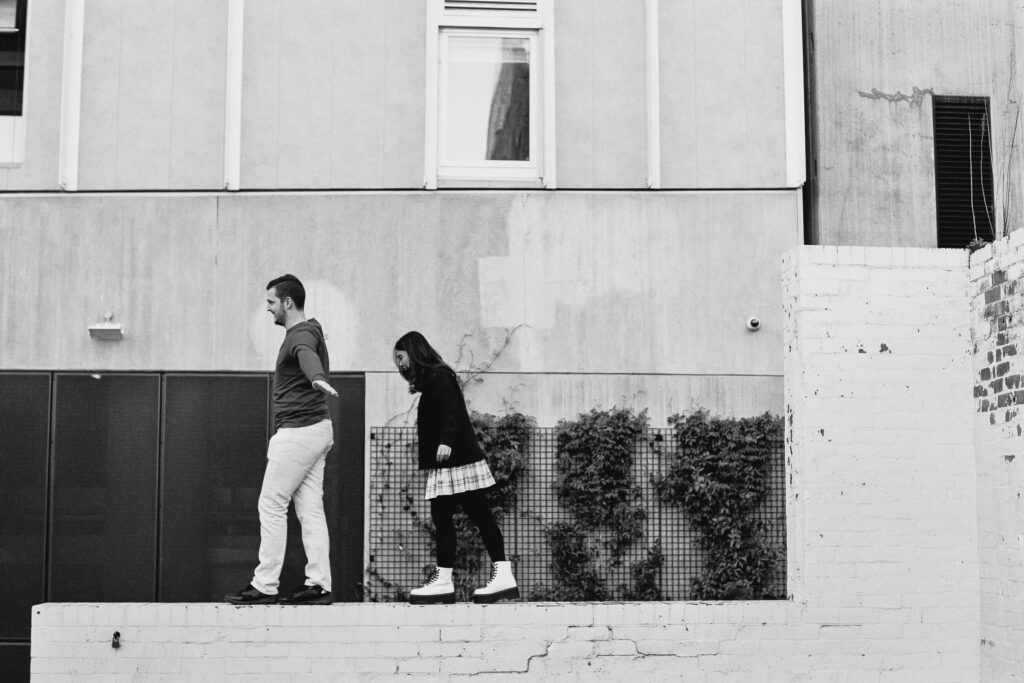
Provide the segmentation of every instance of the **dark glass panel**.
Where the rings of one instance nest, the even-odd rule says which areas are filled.
[[[325,469],[325,509],[331,534],[331,546],[333,590],[337,601],[362,601],[361,584],[363,580],[364,508],[364,486],[365,456],[364,449],[365,379],[363,375],[349,375],[333,374],[330,381],[339,393],[339,399],[329,401],[334,429],[334,446],[328,457]]]
[[[49,374],[0,374],[0,479],[3,483],[0,499],[0,586],[4,586],[0,604],[0,639],[28,639],[30,635],[31,605],[43,601],[44,575],[46,492],[50,389]]]
[[[56,387],[49,601],[149,601],[155,597],[155,554],[156,483],[159,441],[159,378],[154,375],[57,375]]]
[[[164,601],[220,601],[225,593],[244,587],[255,569],[260,537],[257,503],[266,462],[269,392],[269,376],[168,375],[165,381],[165,435],[162,496],[162,525],[160,599]],[[302,542],[290,536],[289,547]]]
[[[163,480],[160,600],[167,601],[221,601],[224,594],[241,588],[253,577],[260,539],[257,503],[265,467],[269,425],[271,377],[263,376],[168,375],[165,386],[165,428]],[[363,560],[363,376],[332,375],[332,381],[341,394],[340,401],[330,401],[335,431],[335,445],[326,463],[324,487],[325,508],[332,547],[332,573],[338,600],[357,600]],[[303,583],[305,559],[299,525],[290,506],[287,550],[281,576],[281,589],[285,592]]]
[[[28,683],[30,679],[30,647],[29,643],[21,644],[6,644],[0,644],[0,681],[7,683]]]

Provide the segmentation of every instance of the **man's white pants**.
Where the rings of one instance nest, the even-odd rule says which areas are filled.
[[[326,591],[331,591],[331,576],[328,532],[323,504],[323,478],[326,455],[333,445],[333,430],[331,421],[326,419],[311,426],[296,428],[281,428],[270,439],[267,456],[267,465],[258,506],[261,529],[259,560],[252,583],[253,587],[265,594],[277,594],[287,540],[287,512],[289,501],[293,499],[297,516],[301,526],[302,540],[306,556],[306,585],[319,585]]]

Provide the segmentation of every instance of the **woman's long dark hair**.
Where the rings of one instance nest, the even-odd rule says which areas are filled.
[[[434,349],[419,331],[410,331],[400,337],[394,346],[394,351],[403,351],[409,356],[409,372],[400,371],[404,378],[417,390],[422,390],[420,383],[426,371],[442,368],[454,375],[454,371],[446,364],[438,352]]]

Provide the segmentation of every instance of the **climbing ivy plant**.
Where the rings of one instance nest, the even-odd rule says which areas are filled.
[[[632,478],[633,457],[637,443],[649,423],[646,411],[636,414],[626,409],[614,409],[605,411],[593,410],[574,421],[561,421],[557,427],[558,453],[556,463],[558,501],[570,512],[570,520],[550,525],[545,531],[552,553],[552,569],[556,584],[536,597],[545,599],[597,601],[607,599],[610,591],[606,578],[609,569],[620,566],[625,551],[642,537],[646,514],[639,502],[641,493]],[[660,545],[656,543],[633,571],[636,587],[619,586],[621,591],[654,599],[662,598],[656,579],[661,563]]]
[[[766,542],[766,525],[755,516],[768,492],[768,469],[773,445],[782,439],[783,419],[768,413],[752,418],[729,418],[711,417],[706,410],[698,410],[686,415],[676,415],[668,419],[674,429],[679,452],[665,474],[653,480],[661,501],[681,507],[698,533],[700,546],[705,554],[705,564],[700,574],[692,580],[692,598],[701,600],[716,599],[758,599],[778,597],[770,594],[771,581],[779,559],[777,551]]]

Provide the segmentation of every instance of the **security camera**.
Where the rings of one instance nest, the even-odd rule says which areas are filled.
[[[749,330],[754,331],[759,330],[761,324],[760,320],[756,317],[749,317],[746,322],[746,326]]]

